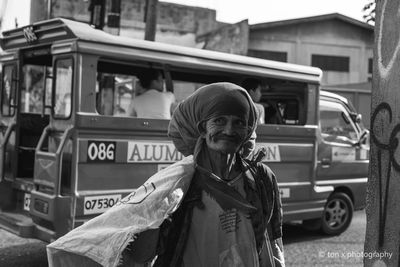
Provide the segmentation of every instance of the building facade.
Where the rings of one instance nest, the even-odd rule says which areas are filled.
[[[335,13],[326,15],[289,20],[250,25],[249,41],[248,46],[248,55],[262,58],[282,61],[286,62],[318,67],[323,70],[322,85],[361,83],[370,81],[372,77],[372,65],[374,34],[373,26],[345,16],[340,14]]]

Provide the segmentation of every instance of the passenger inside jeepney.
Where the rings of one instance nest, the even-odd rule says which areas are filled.
[[[130,115],[141,118],[164,119],[170,119],[174,109],[176,100],[174,94],[171,92],[166,92],[165,88],[165,84],[162,70],[146,69],[139,73],[138,76],[141,86],[144,90],[144,92],[136,96],[132,101],[130,108]]]
[[[262,83],[260,80],[253,78],[246,78],[242,83],[242,87],[246,89],[253,100],[257,110],[259,119],[258,124],[283,124],[282,116],[278,115],[278,110],[273,102],[271,102],[267,99],[261,102],[262,92]]]
[[[262,94],[261,91],[261,82],[257,79],[251,78],[247,78],[242,82],[242,86],[249,94],[253,101],[256,108],[257,113],[258,117],[258,124],[264,124],[265,122],[265,109],[263,105],[259,103]]]

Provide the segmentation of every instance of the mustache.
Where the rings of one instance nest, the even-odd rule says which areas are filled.
[[[232,135],[220,134],[216,134],[212,136],[211,136],[213,140],[226,140],[231,141],[237,143],[241,142],[242,140],[242,138],[238,135]]]

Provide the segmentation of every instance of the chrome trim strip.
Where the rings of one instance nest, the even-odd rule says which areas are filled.
[[[281,187],[299,186],[304,186],[311,185],[311,182],[293,182],[279,183],[278,181],[278,186]]]
[[[361,160],[353,160],[349,161],[345,160],[341,161],[331,161],[331,164],[336,163],[341,163],[350,164],[354,163],[361,164],[359,163],[369,164],[369,160],[364,160],[365,159]],[[316,162],[319,164],[321,164],[321,161],[319,160]]]
[[[126,189],[112,190],[93,190],[77,191],[76,193],[76,197],[92,196],[101,195],[107,195],[118,194],[122,194],[126,193],[127,194],[131,193],[136,189],[134,188],[130,189]]]
[[[284,215],[287,214],[295,214],[299,213],[312,212],[317,212],[322,211],[325,209],[322,207],[320,208],[304,209],[299,210],[287,211],[285,212],[284,210]]]
[[[270,144],[282,146],[288,146],[305,147],[312,147],[315,145],[308,143],[309,144],[301,143],[283,143],[267,142],[256,142],[256,146],[261,146],[263,144]]]
[[[337,179],[321,181],[316,181],[316,184],[319,185],[337,184],[355,183],[367,183],[368,179],[369,178],[355,178],[353,179]]]

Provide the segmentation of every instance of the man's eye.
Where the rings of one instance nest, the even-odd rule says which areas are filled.
[[[245,127],[246,125],[245,121],[241,120],[236,120],[235,122],[236,126],[241,127]]]
[[[216,125],[221,125],[225,124],[225,120],[226,121],[223,117],[218,117],[220,118],[215,118],[214,123],[218,124]]]

